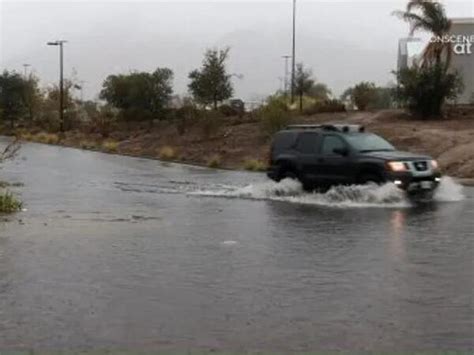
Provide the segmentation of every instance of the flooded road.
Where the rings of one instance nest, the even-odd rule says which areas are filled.
[[[18,159],[8,163],[0,173],[1,179],[25,184],[13,189],[25,203],[25,211],[0,222],[0,349],[195,349],[287,351],[310,350],[409,350],[472,349],[474,302],[473,234],[474,190],[467,188],[463,190],[447,178],[433,203],[413,206],[392,186],[335,189],[324,195],[302,193],[298,184],[287,180],[278,185],[267,181],[263,175],[213,170],[34,144],[24,145]]]

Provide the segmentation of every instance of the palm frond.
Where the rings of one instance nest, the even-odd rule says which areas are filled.
[[[410,12],[415,9],[422,9],[426,2],[432,2],[429,0],[411,0],[407,3],[406,12]]]
[[[433,26],[433,24],[427,19],[417,14],[405,12],[401,14],[401,18],[405,21],[410,24],[410,35],[413,35],[417,30],[421,29],[430,32],[432,32]]]

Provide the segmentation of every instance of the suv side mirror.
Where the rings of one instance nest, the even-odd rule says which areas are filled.
[[[337,154],[342,156],[346,156],[350,153],[349,152],[348,148],[337,148],[333,149],[333,151],[336,155]]]

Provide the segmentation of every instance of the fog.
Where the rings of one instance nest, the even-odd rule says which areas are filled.
[[[235,96],[250,100],[258,99],[279,89],[284,72],[284,60],[280,57],[291,54],[291,21],[292,1],[148,1],[106,2],[78,1],[45,2],[41,1],[0,1],[0,68],[21,71],[25,63],[32,64],[30,69],[41,78],[43,86],[56,82],[58,75],[58,49],[45,45],[48,40],[65,39],[65,76],[84,82],[84,97],[95,99],[106,76],[115,73],[125,73],[132,70],[151,71],[158,67],[170,67],[175,73],[174,84],[175,94],[186,94],[189,72],[200,65],[205,48],[230,48],[229,72],[243,75],[242,79],[234,78]],[[391,14],[395,10],[404,8],[406,1],[301,1],[297,1],[297,45],[296,60],[311,68],[318,81],[326,83],[337,96],[346,88],[361,80],[373,81],[380,85],[385,85],[394,79],[391,71],[396,67],[398,38],[407,36],[409,26]],[[445,1],[449,17],[474,17],[472,1]]]

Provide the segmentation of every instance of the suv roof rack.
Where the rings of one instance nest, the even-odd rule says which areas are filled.
[[[293,130],[302,129],[300,130],[309,129],[319,129],[323,130],[341,132],[345,133],[352,132],[365,132],[365,127],[360,125],[350,124],[312,124],[299,124],[295,125],[290,125],[286,127],[286,130]]]

